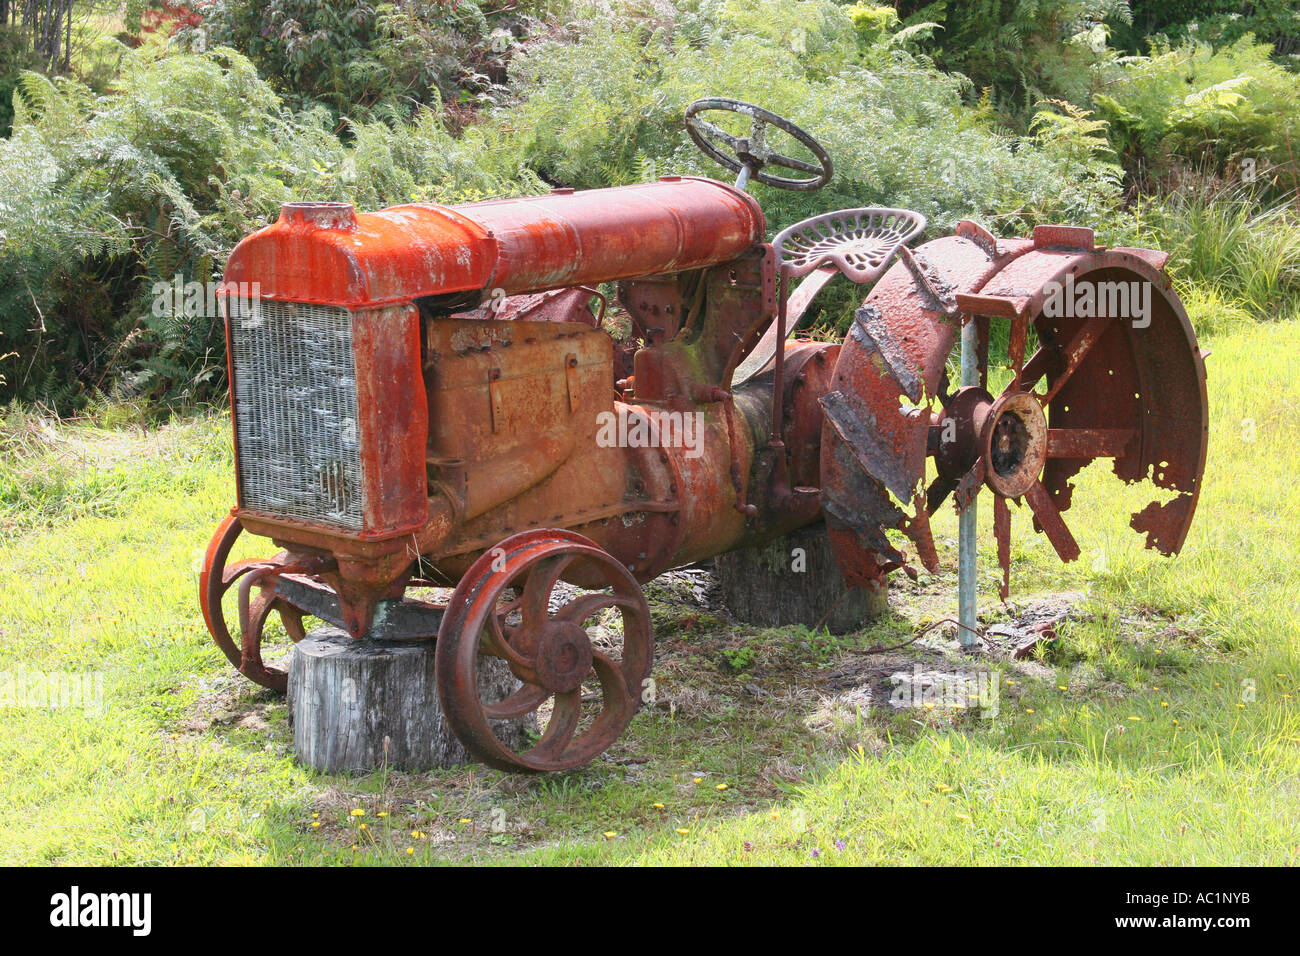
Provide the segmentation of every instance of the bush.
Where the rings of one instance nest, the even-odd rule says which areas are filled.
[[[223,381],[224,350],[219,321],[209,315],[154,314],[151,290],[157,280],[210,281],[219,275],[229,250],[241,237],[271,221],[284,201],[307,198],[351,200],[368,209],[414,199],[457,201],[537,190],[535,177],[484,161],[499,155],[491,130],[471,130],[457,139],[426,109],[410,123],[356,122],[346,145],[335,134],[327,111],[293,115],[241,54],[221,48],[201,55],[129,56],[112,95],[97,96],[76,80],[25,74],[17,97],[14,135],[0,142],[0,204],[5,212],[0,234],[0,327],[5,351],[22,349],[25,370],[9,374],[2,394],[34,396],[66,409],[81,402],[89,391],[111,385],[146,398],[191,400],[209,393]]]
[[[1132,23],[1117,31],[1119,44],[1132,53],[1144,52],[1146,37],[1159,33],[1178,40],[1200,38],[1218,46],[1231,44],[1249,34],[1269,43],[1277,56],[1293,57],[1300,53],[1300,13],[1293,0],[1132,0]]]
[[[494,112],[491,122],[509,131],[520,158],[551,182],[583,188],[620,184],[670,172],[730,177],[695,149],[683,131],[682,112],[692,100],[707,95],[729,96],[760,104],[793,119],[823,142],[836,164],[831,185],[811,194],[756,187],[773,230],[827,208],[899,204],[925,213],[938,231],[969,215],[989,220],[1006,233],[1022,232],[1037,222],[1062,219],[1092,221],[1105,215],[1117,196],[1118,169],[1095,150],[1105,139],[1064,147],[1074,130],[1015,137],[970,121],[960,102],[965,80],[942,73],[889,36],[860,52],[847,10],[829,3],[769,0],[757,7],[726,4],[701,10],[697,17],[632,27],[617,17],[592,11],[572,35],[547,37],[527,43],[512,64],[512,80],[521,101]],[[792,47],[784,25],[802,17],[815,33]],[[827,49],[839,50],[837,65],[824,59]]]
[[[1271,170],[1282,190],[1300,187],[1295,149],[1300,142],[1300,81],[1270,59],[1270,48],[1247,37],[1217,52],[1204,43],[1193,43],[1174,48],[1156,45],[1151,56],[1131,59],[1095,101],[1103,115],[1111,121],[1114,141],[1127,168],[1158,177],[1183,166],[1204,166],[1220,171],[1243,166],[1260,179]]]
[[[1229,300],[1258,318],[1271,319],[1285,316],[1300,308],[1300,216],[1289,204],[1261,202],[1258,196],[1239,186],[1225,187],[1209,179],[1194,179],[1164,198],[1146,201],[1136,212],[1136,241],[1171,253],[1169,270],[1182,287],[1195,286],[1197,299]]]
[[[934,22],[941,28],[933,36],[934,56],[941,67],[965,74],[977,88],[989,90],[994,102],[1011,121],[1026,122],[1038,100],[1055,97],[1084,105],[1116,57],[1106,44],[1112,27],[1131,21],[1128,0],[942,0],[928,3],[903,2],[897,5],[905,12],[907,23]]]
[[[320,102],[341,116],[384,107],[407,113],[416,105],[435,105],[446,99],[457,99],[464,90],[483,92],[504,75],[504,56],[512,40],[508,27],[494,30],[482,3],[471,0],[414,0],[376,4],[360,0],[273,0],[268,4],[249,0],[214,0],[196,5],[203,23],[178,31],[178,39],[184,48],[200,51],[211,46],[229,46],[244,52],[279,92],[294,106],[308,107]]]

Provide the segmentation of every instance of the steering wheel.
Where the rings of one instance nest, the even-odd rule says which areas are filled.
[[[704,153],[722,165],[739,173],[735,187],[743,189],[751,177],[767,185],[790,190],[810,190],[819,188],[830,181],[834,169],[828,153],[810,134],[783,117],[757,106],[733,99],[712,97],[694,101],[685,112],[686,129],[691,138]],[[767,126],[773,126],[787,133],[814,155],[819,163],[813,163],[779,154],[766,144]],[[750,117],[752,121],[750,134],[746,137],[736,137],[699,115],[710,111],[726,111]],[[812,174],[811,178],[797,178],[773,175],[762,171],[765,166],[777,166],[794,171]]]

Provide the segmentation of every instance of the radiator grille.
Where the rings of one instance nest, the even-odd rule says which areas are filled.
[[[230,319],[234,408],[242,507],[269,514],[356,531],[363,526],[364,498],[357,425],[357,397],[350,311],[342,308],[247,299]]]

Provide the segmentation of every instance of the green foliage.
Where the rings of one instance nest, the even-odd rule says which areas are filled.
[[[847,8],[846,12],[853,26],[859,45],[864,48],[870,48],[886,39],[901,22],[896,10],[892,7],[875,5],[858,2]]]
[[[1272,45],[1276,55],[1291,57],[1300,56],[1300,11],[1293,0],[1131,0],[1132,21],[1116,31],[1117,45],[1131,52],[1143,52],[1147,37],[1158,33],[1177,39],[1200,38],[1217,46],[1231,44],[1249,34]]]
[[[496,142],[497,131],[472,129],[457,139],[426,109],[409,123],[355,122],[347,144],[334,134],[325,110],[294,116],[240,54],[221,48],[199,55],[129,56],[113,93],[100,97],[74,79],[24,75],[11,139],[0,141],[0,202],[5,212],[0,234],[0,333],[24,354],[24,373],[8,382],[8,392],[34,395],[60,406],[76,405],[86,391],[115,384],[149,398],[195,400],[220,383],[224,365],[223,338],[215,315],[155,314],[151,292],[155,280],[209,281],[219,276],[225,256],[240,238],[274,218],[282,202],[307,197],[351,200],[370,209],[413,199],[456,201],[537,190],[536,178],[483,160],[505,155]],[[115,381],[108,373],[125,369],[132,373]]]
[[[1010,118],[1027,115],[1035,101],[1052,96],[1083,104],[1098,84],[1100,76],[1113,61],[1115,55],[1106,44],[1112,24],[1130,21],[1128,0],[941,0],[937,2],[906,5],[915,9],[905,21],[910,24],[933,20],[944,28],[935,35],[936,50],[933,55],[941,67],[966,74],[979,89],[988,89]]]
[[[1229,300],[1237,311],[1244,309],[1259,318],[1272,319],[1291,314],[1300,304],[1300,214],[1287,202],[1267,204],[1241,186],[1226,188],[1208,180],[1192,180],[1163,200],[1144,202],[1136,213],[1137,229],[1135,241],[1171,252],[1170,270],[1185,289],[1194,286],[1200,299]],[[1222,315],[1214,324],[1225,325]]]
[[[827,208],[877,204],[902,205],[924,212],[938,230],[949,228],[960,218],[977,215],[1013,232],[1045,220],[1101,217],[1117,197],[1115,166],[1099,157],[1062,169],[1058,146],[1044,136],[1019,138],[965,121],[961,102],[964,80],[940,72],[887,37],[864,53],[850,52],[833,72],[789,46],[782,26],[810,4],[773,0],[754,9],[743,30],[729,14],[699,26],[689,33],[648,26],[638,29],[615,17],[591,15],[576,39],[552,37],[529,42],[512,66],[512,79],[522,101],[494,114],[493,122],[509,127],[521,159],[550,181],[583,188],[623,183],[666,172],[729,176],[700,154],[683,134],[682,112],[692,100],[707,95],[731,96],[760,104],[791,117],[821,140],[834,158],[836,171],[830,186],[813,193],[796,193],[755,186],[773,230]],[[823,37],[854,36],[846,7],[818,6]]]
[[[1115,144],[1129,168],[1153,167],[1156,173],[1178,165],[1205,166],[1220,169],[1248,160],[1260,176],[1270,167],[1284,167],[1280,184],[1284,189],[1298,186],[1295,145],[1300,142],[1300,81],[1270,59],[1269,48],[1247,37],[1219,51],[1198,42],[1175,48],[1157,45],[1150,56],[1131,59],[1095,102],[1112,124]]]
[[[198,6],[204,21],[123,57],[113,40],[77,79],[17,78],[15,131],[0,146],[0,334],[8,354],[0,396],[24,395],[68,408],[98,389],[150,399],[195,400],[223,383],[223,344],[216,318],[154,308],[154,283],[215,280],[233,243],[274,218],[281,202],[307,198],[345,200],[367,209],[413,200],[457,202],[542,191],[546,184],[591,188],[679,173],[731,178],[692,146],[681,123],[686,104],[704,95],[734,96],[784,113],[821,140],[835,160],[835,179],[816,193],[795,193],[754,185],[771,230],[837,206],[898,205],[925,213],[933,235],[974,217],[1007,236],[1047,221],[1087,222],[1105,233],[1141,233],[1148,244],[1184,246],[1179,228],[1214,228],[1178,198],[1164,211],[1145,201],[1131,222],[1120,211],[1120,161],[1139,187],[1169,187],[1189,164],[1233,177],[1255,172],[1267,209],[1299,185],[1292,149],[1300,139],[1300,88],[1264,45],[1244,38],[1225,46],[1156,44],[1150,56],[1121,59],[1106,45],[1108,31],[1127,20],[1128,4],[1114,0],[979,0],[973,3],[840,4],[824,0],[542,0],[501,9],[483,0],[325,3],[320,0],[216,0]],[[1279,213],[1237,230],[1279,265],[1272,271],[1240,252],[1228,268],[1175,265],[1263,315],[1291,296],[1287,216]],[[831,335],[848,317],[860,290],[842,284],[828,291],[811,323]],[[0,55],[21,53],[21,41],[0,31]]]
[[[374,3],[363,0],[273,0],[269,4],[244,0],[218,0],[201,6],[203,23],[178,33],[181,44],[194,51],[224,44],[244,52],[271,83],[295,106],[323,103],[338,114],[354,114],[360,109],[385,107],[409,111],[414,104],[436,104],[460,96],[463,89],[484,93],[503,70],[503,56],[513,41],[509,29],[494,30],[482,3],[474,0],[406,0],[394,3]]]

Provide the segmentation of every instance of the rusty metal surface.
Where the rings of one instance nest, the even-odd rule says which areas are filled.
[[[250,350],[227,323],[231,381],[246,393],[234,412],[237,474],[261,482],[214,534],[200,577],[200,601],[210,633],[230,662],[259,684],[283,688],[286,676],[261,660],[263,628],[275,614],[296,641],[309,614],[353,633],[416,639],[438,629],[438,690],[457,735],[481,760],[505,769],[548,770],[579,767],[609,745],[632,717],[652,654],[649,620],[638,584],[670,568],[764,541],[823,517],[846,583],[876,590],[893,570],[938,569],[929,516],[949,497],[962,509],[983,489],[994,495],[993,525],[1005,596],[1010,574],[1010,506],[1024,504],[1059,555],[1069,561],[1080,551],[1067,522],[1075,475],[1092,460],[1107,459],[1119,480],[1153,482],[1162,495],[1130,518],[1150,546],[1171,554],[1183,545],[1198,497],[1207,433],[1204,363],[1184,311],[1159,272],[1165,256],[1148,250],[1098,249],[1089,230],[1046,226],[1029,239],[997,239],[975,222],[899,257],[859,307],[843,344],[781,340],[834,272],[817,268],[799,289],[778,280],[777,259],[755,200],[711,180],[667,178],[655,184],[450,207],[416,204],[363,215],[337,204],[290,204],[276,224],[239,244],[225,279],[257,284],[279,307],[275,336],[300,334],[299,353],[272,370],[274,337],[261,328]],[[1071,282],[1143,281],[1153,288],[1150,324],[1046,316],[1045,290],[1069,276]],[[977,323],[981,386],[953,390],[945,369],[964,314]],[[522,755],[503,747],[491,722],[547,706],[551,719],[540,742]],[[481,654],[504,658],[523,687],[505,703],[479,700],[475,672]],[[1000,396],[987,392],[989,327],[1008,321],[1012,383]],[[623,616],[623,656],[614,660],[592,644],[583,625],[594,611],[613,607]],[[617,345],[604,323],[606,302],[595,284],[616,281],[631,338]],[[345,323],[351,362],[328,362],[329,387],[304,388],[314,349],[339,352]],[[266,560],[228,563],[242,530],[270,538],[282,551]],[[545,601],[559,582],[609,590],[601,601],[579,598],[552,612]],[[446,611],[405,596],[415,584],[456,587]],[[291,468],[295,507],[277,507],[275,467]],[[346,522],[309,503],[351,497]],[[583,685],[604,703],[589,723],[581,721]],[[356,444],[357,468],[336,469],[333,459]],[[346,441],[324,442],[311,429],[350,429]],[[238,642],[226,622],[233,605],[241,623]],[[326,328],[322,307],[348,318]]]
[[[837,363],[835,387],[823,400],[828,415],[823,441],[823,498],[834,527],[854,533],[837,535],[844,572],[906,560],[883,533],[894,528],[910,536],[924,564],[934,548],[920,508],[907,507],[932,457],[938,476],[929,488],[924,508],[933,511],[951,492],[960,511],[984,485],[995,495],[995,533],[1005,595],[1010,563],[1008,499],[1025,502],[1062,561],[1077,559],[1080,549],[1063,515],[1071,504],[1073,476],[1095,459],[1112,459],[1113,474],[1125,482],[1147,480],[1168,493],[1132,515],[1131,526],[1147,535],[1146,545],[1170,555],[1181,547],[1194,513],[1207,446],[1208,418],[1203,360],[1186,315],[1158,268],[1165,257],[1152,251],[1096,248],[1090,229],[1040,226],[1032,240],[994,240],[967,225],[960,236],[929,243],[893,269],[867,298]],[[945,367],[962,311],[1010,322],[1011,384],[997,400],[982,389],[964,389],[945,399]],[[1055,289],[1141,282],[1152,290],[1150,316],[1084,315],[1074,318],[1048,316],[1043,303]],[[1024,354],[1031,323],[1040,348],[1026,360]]]
[[[660,182],[588,191],[561,190],[546,196],[453,206],[411,204],[360,215],[348,204],[328,203],[286,204],[277,222],[243,240],[230,255],[224,276],[227,283],[257,282],[264,298],[354,307],[404,303],[427,296],[535,292],[714,265],[729,260],[762,238],[766,223],[755,199],[724,184],[703,178],[667,177]]]

